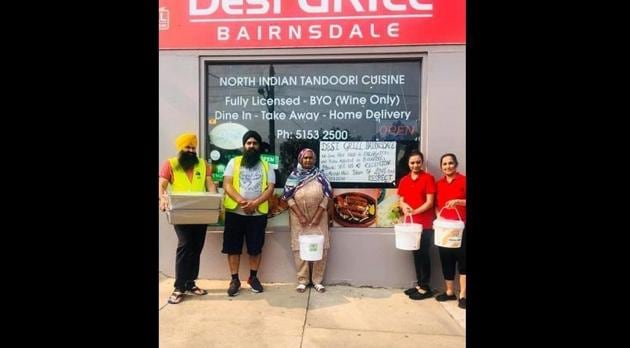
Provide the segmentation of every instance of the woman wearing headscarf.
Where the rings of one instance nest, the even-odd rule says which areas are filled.
[[[291,245],[297,270],[298,285],[295,291],[304,292],[310,280],[309,274],[312,278],[313,287],[319,292],[324,292],[325,288],[322,283],[326,266],[328,250],[330,245],[329,227],[327,209],[329,201],[332,197],[332,189],[330,183],[324,174],[315,166],[316,156],[313,150],[306,148],[298,154],[298,164],[286,180],[282,199],[287,201],[290,211]],[[305,261],[300,258],[299,246],[299,235],[319,234],[324,236],[323,258],[318,261]],[[309,263],[312,263],[312,272],[309,271]]]

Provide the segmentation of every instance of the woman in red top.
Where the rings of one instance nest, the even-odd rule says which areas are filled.
[[[457,172],[458,161],[455,155],[451,153],[443,154],[440,160],[440,166],[444,175],[436,184],[436,213],[444,219],[459,220],[458,214],[465,223],[466,220],[466,177]],[[459,280],[460,286],[458,307],[466,309],[466,243],[465,245],[466,236],[465,229],[462,238],[462,243],[460,248],[450,248],[438,247],[442,267],[442,271],[446,284],[446,292],[435,297],[437,301],[457,300],[457,298],[454,293],[454,280],[456,264],[460,275]]]
[[[419,300],[430,297],[433,295],[429,285],[430,281],[431,265],[429,253],[432,242],[433,231],[432,224],[435,217],[433,208],[435,191],[435,181],[432,175],[422,170],[424,158],[421,152],[414,150],[409,155],[408,164],[411,172],[401,179],[398,187],[399,205],[404,213],[406,221],[410,215],[414,223],[422,224],[423,229],[420,242],[420,250],[413,250],[413,255],[417,281],[417,286],[406,290],[405,292],[412,300]]]

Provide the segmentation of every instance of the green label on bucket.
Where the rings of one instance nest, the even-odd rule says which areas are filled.
[[[311,252],[316,252],[318,249],[318,244],[316,243],[311,243],[313,244],[309,244],[308,250]]]

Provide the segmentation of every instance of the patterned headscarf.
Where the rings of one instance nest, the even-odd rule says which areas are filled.
[[[300,165],[305,153],[309,151],[313,153],[314,161],[317,159],[314,151],[308,148],[304,148],[298,155],[298,164],[296,169],[292,171],[286,181],[282,199],[287,200],[294,195],[295,191],[313,179],[317,179],[322,186],[324,194],[328,197],[332,199],[332,189],[329,181],[324,174],[315,166],[309,169],[305,169]]]

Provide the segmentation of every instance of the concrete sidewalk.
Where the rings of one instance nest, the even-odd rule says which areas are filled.
[[[245,280],[241,279],[242,285],[239,296],[229,297],[226,292],[229,280],[198,280],[197,285],[210,293],[204,296],[185,295],[184,301],[176,305],[168,304],[167,299],[173,289],[174,279],[160,275],[159,288],[159,340],[161,348],[178,347],[182,348],[203,347],[296,347],[410,347],[465,348],[465,311],[457,307],[457,301],[439,302],[433,299],[413,301],[403,294],[402,289],[354,287],[342,285],[328,285],[326,293],[319,293],[310,287],[303,293],[296,293],[294,284],[279,283],[263,284],[265,292],[257,294],[251,292]]]

